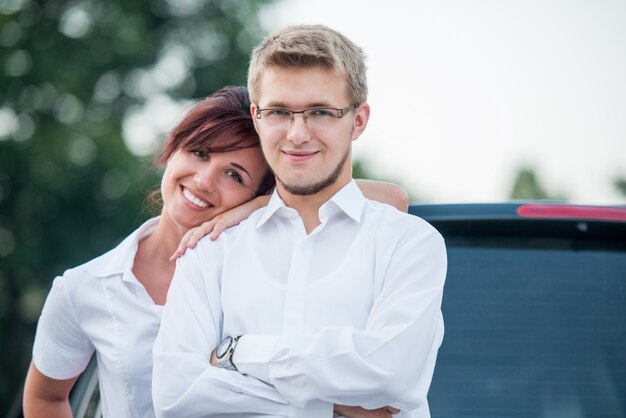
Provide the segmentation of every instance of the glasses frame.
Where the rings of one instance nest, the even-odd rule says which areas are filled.
[[[261,113],[262,111],[275,110],[286,112],[290,115],[290,121],[289,126],[293,123],[295,114],[302,114],[305,124],[307,123],[307,119],[306,112],[317,110],[331,110],[336,112],[336,118],[339,119],[341,118],[351,111],[357,109],[360,105],[360,103],[353,103],[353,104],[344,108],[318,107],[308,108],[298,111],[276,107],[277,108],[262,108],[264,109],[256,108],[255,114],[257,119],[262,120]]]

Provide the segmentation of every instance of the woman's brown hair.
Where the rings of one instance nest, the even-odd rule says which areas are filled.
[[[182,120],[170,133],[159,156],[154,162],[158,165],[164,165],[177,149],[201,151],[207,154],[233,151],[246,148],[260,147],[260,142],[250,114],[250,101],[247,88],[238,86],[226,86],[194,105]],[[273,187],[275,182],[273,174],[269,168],[256,192],[257,195],[267,194]]]
[[[260,147],[260,141],[250,114],[250,101],[247,88],[238,86],[226,86],[194,105],[169,134],[161,152],[155,160],[155,164],[160,166],[166,164],[168,159],[179,149],[201,151],[207,154],[233,151],[246,148]],[[161,210],[162,204],[160,190],[156,189],[148,193],[144,208],[148,213],[153,214]],[[269,165],[256,192],[257,196],[267,194],[275,187],[275,179]]]

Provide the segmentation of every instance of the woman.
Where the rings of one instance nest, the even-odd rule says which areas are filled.
[[[176,266],[170,259],[186,231],[205,222],[203,233],[214,227],[217,232],[247,216],[255,209],[265,204],[267,198],[254,198],[268,193],[274,185],[274,178],[263,157],[249,111],[250,105],[246,89],[242,87],[226,87],[194,106],[170,134],[157,161],[159,165],[167,164],[161,183],[163,205],[160,217],[150,219],[111,251],[81,266],[69,270],[55,279],[40,318],[33,350],[33,359],[26,380],[24,395],[25,417],[72,417],[67,395],[95,351],[97,357],[102,409],[104,417],[154,417],[151,395],[152,346],[159,328],[161,310]],[[382,191],[398,196],[403,206],[404,193],[394,186],[366,183],[366,195],[373,198]],[[239,205],[236,211],[223,214],[220,222],[216,216]]]

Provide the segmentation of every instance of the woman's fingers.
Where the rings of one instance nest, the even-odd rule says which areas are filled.
[[[178,258],[182,256],[186,252],[187,248],[195,248],[195,247],[200,239],[212,231],[214,227],[214,221],[212,220],[204,223],[197,227],[191,229],[186,232],[183,236],[176,250],[170,258],[170,261],[174,261]]]
[[[187,233],[191,232],[190,233],[189,238],[186,247],[189,248],[195,248],[199,240],[201,239],[213,230],[214,226],[214,221],[212,220],[202,224],[198,227],[194,228]]]
[[[212,229],[210,236],[211,241],[212,240],[216,240],[223,231],[227,228],[232,226],[221,222],[216,222]]]

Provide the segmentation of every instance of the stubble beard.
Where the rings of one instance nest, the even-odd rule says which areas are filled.
[[[351,148],[349,146],[341,160],[335,169],[324,179],[316,183],[310,184],[288,184],[284,182],[276,175],[277,180],[288,193],[299,196],[307,196],[315,194],[334,184],[338,179],[350,155]]]

